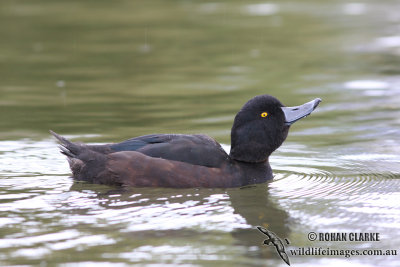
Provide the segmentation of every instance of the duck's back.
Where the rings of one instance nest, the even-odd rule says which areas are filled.
[[[129,151],[136,151],[151,157],[183,162],[195,165],[210,167],[218,167],[227,160],[229,157],[220,144],[213,139],[205,135],[187,135],[165,134],[155,134],[153,135],[147,135],[129,139],[120,143],[113,144],[109,146],[112,152]]]

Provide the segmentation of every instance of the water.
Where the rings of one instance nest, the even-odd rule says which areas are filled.
[[[396,1],[300,1],[259,2],[231,1],[214,2],[196,1],[112,1],[19,1],[3,0],[0,5],[0,192],[0,261],[1,265],[68,266],[159,266],[287,266],[279,257],[273,247],[261,245],[265,237],[254,227],[260,225],[291,241],[285,251],[311,247],[342,250],[398,250],[400,219],[399,193],[400,95],[400,3]],[[288,139],[270,159],[275,176],[274,182],[245,188],[223,189],[178,189],[146,188],[123,190],[113,187],[73,182],[65,159],[58,151],[56,142],[47,131],[52,129],[76,141],[105,143],[151,133],[205,133],[215,138],[229,149],[229,135],[233,117],[242,104],[255,95],[264,93],[274,95],[287,105],[298,105],[319,96],[324,100],[313,114],[292,126]],[[289,254],[292,266],[398,266],[398,256],[296,256]],[[380,241],[309,241],[309,232],[322,233],[379,233]]]

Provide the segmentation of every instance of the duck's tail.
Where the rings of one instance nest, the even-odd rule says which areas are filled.
[[[98,152],[99,151],[92,150],[90,146],[83,144],[78,143],[74,143],[65,138],[50,130],[50,132],[60,143],[60,149],[62,154],[66,155],[74,178],[78,180],[83,180],[93,182],[99,179],[99,175],[104,169],[106,159],[106,155]]]
[[[64,137],[59,135],[53,131],[51,129],[50,132],[61,144],[60,147],[60,152],[65,155],[69,158],[78,158],[79,154],[81,154],[82,150],[82,146],[81,146],[78,144],[73,143]]]

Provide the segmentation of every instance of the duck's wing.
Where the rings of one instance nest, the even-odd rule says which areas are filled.
[[[109,146],[111,152],[132,151],[136,151],[151,157],[177,161],[188,163],[195,165],[210,167],[219,167],[230,158],[229,157],[220,144],[213,139],[205,135],[188,135],[166,134],[152,134],[129,139],[120,143],[113,144]]]

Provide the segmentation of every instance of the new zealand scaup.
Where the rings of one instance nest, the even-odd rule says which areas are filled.
[[[231,132],[231,150],[229,156],[217,141],[206,135],[156,134],[142,136],[129,139],[120,143],[101,145],[89,145],[78,143],[73,143],[58,134],[51,132],[61,143],[61,153],[67,156],[74,179],[100,184],[143,187],[173,187],[178,188],[199,187],[218,188],[238,187],[251,184],[262,183],[273,178],[272,171],[268,161],[270,154],[278,148],[286,138],[291,124],[311,113],[321,101],[319,98],[297,107],[284,107],[279,100],[269,95],[259,95],[248,101],[236,115]]]

